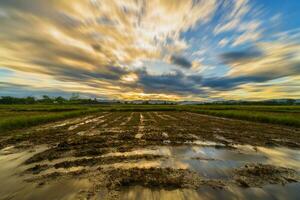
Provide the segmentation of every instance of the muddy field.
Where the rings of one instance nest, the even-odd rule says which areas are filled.
[[[2,136],[0,142],[1,149],[0,156],[0,199],[172,199],[283,199],[300,199],[300,186],[299,182],[300,162],[300,131],[295,128],[226,119],[185,112],[173,112],[105,112],[36,127],[22,131],[21,137]]]

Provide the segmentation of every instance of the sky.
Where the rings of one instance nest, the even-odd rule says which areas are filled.
[[[146,99],[183,100],[207,101],[214,100],[257,100],[287,98],[300,98],[300,0],[71,0],[0,0],[0,96],[13,96],[18,97],[47,95],[68,97],[76,92],[82,97],[131,100]]]

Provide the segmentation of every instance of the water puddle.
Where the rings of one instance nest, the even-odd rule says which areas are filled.
[[[227,200],[233,200],[231,199],[240,200],[251,200],[255,199],[268,200],[295,200],[299,199],[299,193],[300,183],[294,183],[286,185],[285,187],[279,185],[270,185],[260,188],[248,188],[230,187],[225,190],[218,190],[208,187],[203,187],[198,190],[184,189],[166,190],[168,189],[151,189],[143,187],[138,186],[130,187],[126,190],[124,190],[120,196],[122,200],[131,200],[133,199],[138,200],[149,199],[154,200],[159,199],[163,199],[170,200],[168,199],[185,200],[220,200],[218,199]]]
[[[150,154],[163,156],[163,158],[155,161],[147,161],[147,160],[135,162],[117,163],[115,166],[127,168],[134,167],[139,167],[143,168],[144,166],[169,168],[189,169],[198,173],[205,178],[226,179],[231,177],[232,169],[235,168],[241,167],[248,163],[259,163],[291,168],[300,171],[299,167],[300,165],[300,151],[281,147],[275,148],[271,148],[259,147],[255,148],[249,145],[235,145],[237,149],[217,148],[213,146],[186,146],[177,146],[176,147],[166,146],[151,147],[127,152],[115,152],[106,154],[102,156],[128,156]],[[210,143],[204,143],[204,145],[212,144]],[[216,145],[213,142],[212,145]]]
[[[240,151],[225,149],[227,148],[218,149],[212,146],[200,146],[179,146],[173,147],[167,146],[155,147],[143,149],[138,149],[133,151],[127,152],[122,152],[110,153],[104,156],[127,156],[149,154],[164,156],[163,158],[156,161],[137,161],[138,164],[134,163],[118,163],[117,166],[119,167],[130,168],[130,164],[133,167],[140,167],[147,166],[168,168],[166,167],[181,169],[189,169],[198,172],[202,176],[206,178],[216,178],[221,179],[229,177],[231,169],[245,165],[246,163],[253,162],[266,163],[268,159],[266,155],[252,151],[243,153]]]
[[[135,167],[139,168],[156,167],[169,167],[181,169],[189,169],[198,173],[205,178],[226,180],[231,178],[232,169],[243,166],[247,163],[260,163],[292,168],[300,172],[300,151],[281,147],[273,148],[259,147],[255,148],[249,145],[236,145],[236,149],[217,149],[213,147],[205,146],[193,146],[165,147],[154,147],[150,149],[140,149],[132,152],[116,153],[114,155],[128,155],[146,153],[168,156],[166,158],[155,161],[146,161],[134,163],[119,163],[114,165],[114,167],[125,168]],[[184,189],[151,189],[139,186],[128,187],[126,190],[122,191],[121,199],[205,199],[209,200],[214,199],[280,199],[300,199],[300,183],[291,183],[284,186],[279,184],[262,186],[262,188],[244,188],[232,186],[228,186],[225,190],[218,190],[207,187],[202,187],[198,190]]]
[[[257,151],[262,153],[263,154],[268,158],[266,162],[273,165],[285,167],[292,168],[298,171],[300,171],[300,154],[299,150],[297,150],[286,148],[273,148],[257,147]]]
[[[234,169],[241,167],[248,163],[259,163],[285,167],[294,169],[300,173],[300,151],[296,149],[292,149],[281,147],[272,148],[262,147],[255,147],[248,145],[235,145],[234,148],[215,148],[221,144],[210,142],[206,142],[198,140],[181,146],[150,146],[146,148],[139,148],[126,152],[112,152],[96,157],[113,157],[124,156],[124,162],[120,162],[109,164],[103,164],[101,167],[109,169],[116,168],[124,169],[137,168],[149,168],[153,167],[158,168],[188,169],[197,173],[202,177],[207,179],[230,180],[234,172]],[[93,185],[88,179],[66,178],[58,180],[42,186],[24,180],[33,175],[21,173],[33,165],[22,165],[26,160],[34,155],[47,149],[47,146],[38,146],[33,149],[22,150],[10,147],[0,150],[0,199],[77,199],[80,191],[89,189]],[[225,189],[215,189],[204,186],[197,190],[187,189],[152,189],[139,186],[124,187],[121,191],[121,199],[228,199],[299,199],[300,183],[290,183],[285,186],[279,185],[267,185],[261,188],[242,188],[233,186],[229,186]],[[126,156],[135,156],[138,155],[155,155],[162,156],[151,160],[144,159],[134,160],[126,160]],[[58,169],[51,168],[47,173],[52,172],[66,172],[66,168]],[[80,166],[69,168],[67,172],[77,171],[84,168]],[[60,162],[62,160],[54,160],[52,164]],[[98,166],[90,169],[96,170]]]

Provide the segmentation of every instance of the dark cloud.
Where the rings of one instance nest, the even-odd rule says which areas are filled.
[[[185,94],[202,95],[208,95],[209,91],[204,91],[203,87],[210,88],[214,90],[225,91],[229,91],[239,87],[244,84],[251,83],[259,83],[267,81],[272,80],[279,77],[272,74],[266,75],[266,74],[247,76],[229,77],[231,76],[219,77],[204,78],[200,75],[186,75],[180,71],[177,71],[173,73],[158,75],[154,75],[150,74],[145,70],[135,72],[139,77],[139,81],[134,87],[138,86],[146,92],[152,93],[157,92],[177,94],[187,95]]]
[[[55,62],[51,62],[43,60],[33,60],[31,63],[47,67],[48,69],[47,73],[56,77],[60,80],[67,81],[76,81],[78,82],[92,80],[99,80],[116,81],[120,80],[121,76],[128,74],[127,70],[119,67],[113,66],[100,66],[95,70],[91,71],[84,68],[85,67],[79,68],[75,68],[69,65],[61,63]]]
[[[220,90],[231,90],[234,88],[246,83],[261,82],[267,81],[269,78],[270,77],[256,76],[242,76],[240,77],[221,77],[207,78],[202,81],[202,86],[208,87]]]
[[[174,72],[174,73],[158,75],[151,75],[144,70],[138,72],[139,80],[138,85],[139,85],[143,88],[145,92],[158,92],[169,93],[186,94],[190,93],[195,94],[201,94],[202,92],[199,85],[198,80],[202,78],[200,76],[198,77],[194,76],[192,77],[184,75],[182,72],[178,71]]]
[[[221,54],[220,56],[221,60],[225,63],[240,62],[249,60],[262,57],[263,56],[263,52],[260,50],[256,48],[249,48],[247,49],[238,51],[234,51]]]
[[[191,68],[192,65],[190,61],[185,58],[186,57],[176,55],[172,55],[170,59],[172,63],[180,66],[184,68]]]

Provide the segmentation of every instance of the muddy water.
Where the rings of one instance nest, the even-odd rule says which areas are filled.
[[[102,155],[102,157],[115,156],[127,156],[149,154],[164,156],[156,160],[145,160],[120,162],[101,166],[105,168],[130,168],[134,167],[141,168],[151,168],[149,167],[164,168],[189,169],[196,172],[205,178],[212,179],[228,180],[232,177],[233,169],[243,166],[248,163],[260,163],[291,168],[300,171],[300,151],[296,149],[292,149],[280,147],[275,148],[257,147],[242,145],[238,145],[233,148],[227,148],[221,145],[216,146],[215,143],[196,141],[195,144],[190,144],[179,146],[152,146],[145,148],[139,148],[132,151],[124,152],[116,152]],[[47,149],[47,146],[38,146],[27,150],[11,147],[0,150],[0,199],[84,199],[88,196],[83,192],[94,186],[87,178],[76,179],[76,177],[64,178],[41,185],[37,183],[24,181],[34,175],[22,173],[32,165],[23,165],[24,161],[36,154]],[[154,189],[137,186],[125,187],[121,189],[119,198],[124,199],[300,199],[300,183],[291,183],[284,186],[280,185],[267,185],[260,188],[242,188],[235,186],[229,186],[224,189],[215,189],[204,186],[197,190],[187,189]],[[98,193],[95,198],[101,199],[106,195]]]
[[[32,148],[27,150],[22,150],[11,147],[0,150],[0,200],[21,199],[35,200],[46,199],[73,199],[77,193],[79,191],[90,186],[88,180],[64,180],[57,182],[53,184],[46,185],[42,187],[37,184],[25,181],[29,176],[22,173],[29,167],[24,165],[23,166],[24,161],[34,155],[47,149],[47,146],[37,146],[36,148]]]
[[[300,172],[300,154],[299,150],[294,150],[286,148],[270,148],[260,147],[254,148],[248,145],[246,146],[236,146],[238,150],[218,149],[211,147],[203,147],[197,146],[191,147],[187,146],[175,147],[164,147],[152,148],[153,153],[170,156],[168,159],[162,160],[157,163],[150,162],[139,163],[139,166],[168,167],[190,169],[197,172],[203,176],[203,177],[217,179],[225,179],[229,178],[233,168],[240,167],[248,163],[261,163],[292,168]],[[122,199],[208,199],[279,199],[300,199],[300,183],[292,183],[284,186],[280,185],[268,185],[261,188],[243,188],[232,186],[227,187],[226,190],[217,190],[207,187],[203,187],[198,190],[182,189],[169,190],[157,189],[151,189],[138,186],[130,187],[123,191],[122,195]],[[122,166],[128,167],[128,163]],[[149,153],[148,148],[145,152]],[[144,151],[140,150],[139,153]],[[132,154],[128,152],[127,154]]]
[[[103,156],[119,156],[123,155],[128,156],[133,155],[150,154],[166,156],[162,159],[155,161],[144,161],[136,163],[120,163],[114,164],[120,167],[130,168],[131,166],[138,167],[156,167],[185,169],[189,169],[198,173],[203,177],[207,178],[222,179],[229,179],[233,168],[237,168],[243,166],[248,163],[259,163],[268,164],[295,169],[300,172],[300,154],[299,150],[295,150],[282,147],[272,148],[258,147],[254,148],[249,145],[237,145],[235,150],[224,147],[215,148],[214,146],[178,146],[174,147],[166,146],[162,146],[137,149],[135,151],[111,153]],[[208,141],[207,144],[211,144]]]
[[[122,192],[121,199],[125,200],[136,199],[165,199],[170,200],[174,199],[179,200],[220,200],[218,199],[229,200],[235,199],[237,200],[244,199],[251,200],[256,199],[273,200],[277,199],[280,200],[284,200],[291,199],[295,200],[299,199],[299,193],[300,183],[293,183],[283,187],[279,185],[272,185],[266,186],[262,188],[250,188],[244,189],[237,187],[231,187],[224,190],[218,190],[207,187],[203,187],[198,190],[183,189],[167,190],[155,190],[138,186],[130,188]]]

